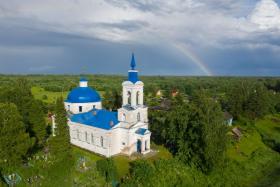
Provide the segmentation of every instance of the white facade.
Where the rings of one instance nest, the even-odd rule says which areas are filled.
[[[74,114],[82,113],[87,112],[93,109],[102,109],[102,105],[101,102],[97,102],[83,103],[76,103],[64,102],[65,110],[68,111],[69,111]]]
[[[150,140],[151,132],[147,129],[149,128],[148,119],[148,108],[143,103],[143,90],[144,84],[140,81],[132,82],[134,81],[124,81],[122,85],[123,87],[123,103],[122,107],[118,109],[117,115],[115,118],[118,124],[113,124],[113,119],[110,123],[109,129],[107,123],[102,126],[102,123],[106,123],[102,119],[94,118],[94,117],[102,107],[101,100],[97,102],[81,103],[73,103],[66,100],[65,103],[65,109],[70,112],[68,123],[69,127],[71,142],[72,144],[82,148],[107,157],[119,154],[130,155],[136,152],[143,154],[150,153]],[[80,81],[80,87],[87,87],[87,82]],[[90,117],[93,116],[93,119],[98,121],[88,120],[90,121],[83,121]],[[129,70],[134,73],[138,73],[135,70]],[[79,115],[85,115],[84,117],[79,118]],[[73,116],[78,116],[77,118],[73,118]],[[79,121],[75,120],[75,119],[82,119]],[[104,111],[109,113],[109,111]],[[133,67],[134,69],[135,63]]]

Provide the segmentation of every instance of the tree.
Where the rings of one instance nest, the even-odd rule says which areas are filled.
[[[43,104],[41,101],[37,100],[33,100],[29,110],[29,120],[30,126],[32,133],[32,135],[36,137],[36,140],[38,144],[38,146],[42,146],[46,138],[46,133],[47,135],[46,128],[45,115],[43,109]]]
[[[180,104],[176,105],[173,104],[172,110],[168,112],[167,116],[166,125],[166,129],[162,134],[165,139],[166,139],[166,143],[165,143],[169,148],[169,149],[173,154],[177,154],[181,142],[185,142],[185,138],[189,135],[186,134],[188,130],[189,126],[190,108],[188,104],[182,101]]]
[[[113,91],[106,91],[104,95],[104,97],[103,106],[108,109],[112,110],[116,110],[121,107],[122,103],[122,97],[119,92],[115,89],[111,90]]]
[[[268,114],[271,106],[271,103],[268,96],[269,96],[268,93],[267,89],[262,84],[258,83],[260,84],[256,84],[251,91],[250,96],[248,100],[248,106],[247,110],[248,116],[249,117],[252,119],[262,117],[267,114]]]
[[[234,117],[240,118],[245,117],[250,119],[253,120],[257,118],[262,117],[267,114],[273,110],[274,105],[269,97],[269,93],[267,89],[263,84],[264,83],[258,83],[254,82],[249,84],[248,82],[241,82],[240,84],[236,84],[229,94],[228,95],[228,103],[230,112],[234,115]]]
[[[208,97],[202,93],[200,93],[194,98],[194,103],[196,110],[193,114],[191,124],[195,125],[199,133],[202,133],[197,137],[200,142],[201,149],[197,151],[193,149],[193,153],[197,153],[198,160],[195,161],[195,164],[202,169],[202,171],[208,172],[209,171],[223,163],[224,159],[227,142],[227,138],[226,134],[227,130],[226,126],[224,125],[223,114],[219,103],[213,99]],[[199,124],[199,127],[196,126]]]
[[[116,180],[117,176],[117,170],[113,159],[112,158],[108,158],[106,159],[99,160],[96,162],[97,170],[99,171],[100,175],[104,177],[106,182],[108,183],[114,180]]]
[[[115,110],[116,110],[122,106],[122,97],[120,93],[115,89],[112,91],[113,102],[113,106],[112,109]]]
[[[232,115],[236,118],[237,118],[240,116],[244,115],[245,108],[247,108],[247,102],[250,94],[251,86],[248,82],[244,81],[240,82],[238,82],[232,86],[232,89],[227,93],[228,99],[228,103],[229,109]]]
[[[152,183],[151,179],[155,171],[155,170],[152,164],[149,162],[145,160],[138,160],[134,162],[132,162],[130,172],[133,178],[137,185],[138,184],[150,184]]]
[[[1,94],[0,102],[7,102],[16,104],[17,107],[19,112],[23,119],[23,121],[26,126],[28,131],[29,131],[29,119],[28,121],[29,115],[29,110],[33,99],[34,99],[32,94],[31,92],[31,88],[27,80],[22,78],[16,81],[13,87],[6,90]]]
[[[107,90],[106,90],[104,95],[103,96],[104,99],[102,105],[103,103],[104,108],[111,109],[112,109],[113,105],[113,102],[111,93]]]
[[[26,132],[26,130],[22,121],[22,118],[19,113],[15,104],[9,104],[0,103],[0,168],[7,172],[19,165],[21,162],[23,157],[25,157],[33,143],[33,141]]]
[[[71,155],[71,146],[70,141],[69,128],[67,124],[67,116],[66,112],[64,108],[63,102],[63,98],[58,98],[56,102],[54,114],[55,114],[55,119],[56,127],[55,132],[56,136],[51,139],[50,142],[50,149],[53,153],[58,159],[62,159]]]

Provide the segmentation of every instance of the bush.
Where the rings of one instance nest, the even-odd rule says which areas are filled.
[[[96,162],[97,169],[100,174],[100,175],[104,177],[107,183],[112,181],[115,180],[116,180],[117,176],[117,169],[115,165],[114,160],[110,158],[107,159],[99,160]]]

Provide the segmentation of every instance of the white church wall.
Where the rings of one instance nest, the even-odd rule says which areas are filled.
[[[137,121],[148,122],[148,117],[147,107],[140,107],[132,111],[127,110],[124,108],[122,108],[118,109],[118,120],[123,122],[132,123],[136,123]]]
[[[89,126],[80,124],[79,123],[69,122],[69,126],[70,136],[71,143],[77,146],[99,154],[103,155],[107,157],[111,156],[110,153],[110,134],[109,136],[110,131]]]
[[[73,103],[65,102],[64,104],[66,112],[67,111],[69,111],[73,113],[74,114],[82,113],[87,112],[93,109],[94,108],[98,109],[102,109],[102,105],[101,102],[97,102],[83,103]],[[82,107],[82,111],[80,111],[80,106]]]
[[[124,138],[127,138],[123,136],[123,134],[122,129],[118,128],[114,128],[116,129],[112,129],[111,138],[112,141],[110,142],[112,143],[111,150],[111,155],[119,154],[122,151],[123,147],[122,143]]]

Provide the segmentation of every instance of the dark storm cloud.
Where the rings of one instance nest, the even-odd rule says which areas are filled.
[[[215,0],[211,1],[203,0],[179,0],[169,1],[153,0],[149,1],[139,0],[103,0],[76,0],[72,1],[64,0],[59,1],[51,0],[40,2],[36,0],[12,0],[0,2],[0,73],[95,73],[126,74],[132,50],[136,55],[137,64],[142,74],[197,75],[204,75],[209,71],[216,75],[280,75],[279,69],[280,55],[280,31],[271,24],[272,28],[264,30],[258,28],[258,25],[250,22],[250,15],[254,13],[257,0]]]
[[[84,37],[68,34],[24,28],[20,27],[10,27],[1,24],[0,37],[1,42],[0,53],[1,58],[0,65],[0,73],[69,73],[73,74],[90,73],[104,74],[108,73],[113,74],[126,74],[129,66],[131,52],[135,51],[136,55],[137,65],[142,74],[148,74],[152,75],[163,74],[198,74],[195,66],[190,63],[182,63],[183,60],[177,59],[175,55],[171,53],[166,49],[159,46],[153,46],[137,45],[113,43],[88,37]]]

